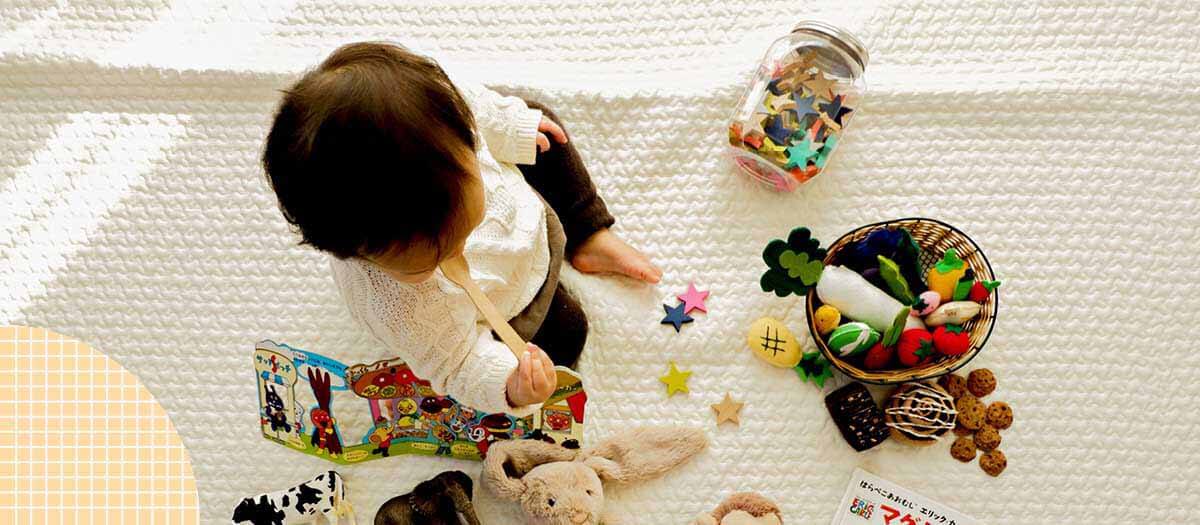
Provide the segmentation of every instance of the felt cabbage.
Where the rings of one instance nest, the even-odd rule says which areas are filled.
[[[791,231],[786,241],[777,239],[770,242],[763,251],[763,258],[768,268],[759,281],[763,292],[773,292],[780,297],[785,297],[791,294],[804,295],[820,280],[823,270],[826,250],[819,247],[819,241],[811,237],[810,231],[804,227],[799,227]]]

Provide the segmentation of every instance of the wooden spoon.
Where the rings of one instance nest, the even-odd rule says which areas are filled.
[[[523,354],[527,352],[527,344],[515,331],[494,305],[486,296],[476,282],[471,278],[468,264],[464,256],[460,255],[444,260],[440,265],[444,275],[465,290],[479,312],[482,313],[488,323],[506,345],[519,360]]]

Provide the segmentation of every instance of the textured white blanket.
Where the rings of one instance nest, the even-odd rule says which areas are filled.
[[[590,389],[591,440],[636,423],[672,423],[710,428],[712,450],[667,478],[611,494],[609,504],[630,523],[679,524],[737,490],[756,490],[781,502],[787,523],[827,523],[856,464],[992,523],[1186,522],[1200,493],[1200,355],[1194,343],[1200,306],[1200,205],[1200,58],[1200,13],[1192,1],[890,2],[885,4],[606,1],[566,7],[562,2],[438,2],[437,9],[388,1],[77,1],[0,2],[0,321],[43,326],[87,340],[135,372],[169,411],[193,457],[206,524],[226,520],[237,498],[303,481],[326,465],[258,438],[248,350],[259,337],[272,337],[354,362],[386,355],[347,318],[320,255],[295,247],[255,162],[279,89],[341,42],[392,38],[429,52],[486,82],[546,101],[565,119],[628,239],[652,254],[668,273],[658,289],[567,272],[591,316],[593,331],[581,368]],[[842,443],[815,388],[752,358],[742,333],[757,316],[775,315],[805,334],[802,303],[758,292],[759,251],[768,240],[804,223],[827,241],[862,223],[910,215],[934,216],[961,227],[984,248],[1005,284],[995,334],[976,364],[994,369],[1017,422],[1003,437],[1010,468],[997,480],[950,458],[944,445],[918,451],[893,442],[861,456]],[[726,117],[749,71],[771,40],[805,17],[850,25],[871,48],[870,93],[830,170],[795,194],[776,195],[737,175],[720,156]],[[402,457],[343,469],[354,503],[367,518],[383,500],[446,468],[477,472],[477,463]],[[711,290],[710,312],[678,334],[658,324],[662,301],[691,282]],[[690,394],[666,399],[658,378],[669,358],[694,371]],[[741,427],[714,428],[709,407],[728,391],[746,401]],[[479,490],[475,498],[488,523],[518,523],[508,506]]]

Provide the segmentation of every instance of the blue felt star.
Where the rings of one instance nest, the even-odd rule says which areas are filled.
[[[662,319],[661,324],[669,324],[674,326],[676,332],[680,332],[682,324],[691,323],[694,319],[685,313],[685,304],[680,304],[675,307],[671,307],[663,303],[663,308],[667,315]]]
[[[844,99],[844,95],[837,95],[831,102],[819,104],[820,109],[836,123],[842,126],[842,117],[851,112],[853,110],[847,107],[843,107],[842,103]]]
[[[785,144],[795,129],[787,126],[783,118],[779,115],[775,115],[770,118],[768,125],[764,127],[764,131],[776,144]]]
[[[815,95],[811,95],[807,97],[802,97],[800,90],[792,93],[796,104],[795,113],[798,119],[802,122],[807,115],[819,115],[819,112],[813,108],[813,104],[815,101]]]
[[[787,169],[798,166],[804,166],[810,158],[817,154],[818,150],[814,149],[811,140],[806,137],[803,141],[795,142],[787,148],[788,156],[788,160],[784,167]]]

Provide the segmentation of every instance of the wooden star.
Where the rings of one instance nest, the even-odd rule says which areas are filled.
[[[813,94],[824,99],[828,100],[832,98],[832,88],[837,84],[836,80],[825,78],[823,72],[819,71],[813,76],[802,83],[811,90]]]
[[[687,381],[692,373],[691,371],[682,371],[678,370],[674,361],[669,361],[669,370],[667,374],[659,378],[667,387],[667,394],[669,398],[678,392],[688,393]]]
[[[716,413],[716,424],[719,425],[724,422],[731,422],[740,426],[740,411],[743,407],[745,403],[734,401],[731,396],[727,391],[721,403],[709,405]]]

